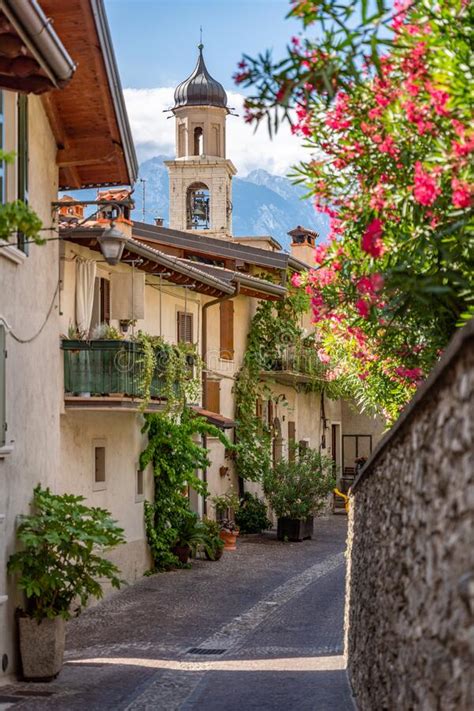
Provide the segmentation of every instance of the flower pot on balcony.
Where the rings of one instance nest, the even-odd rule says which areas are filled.
[[[285,540],[294,542],[298,542],[312,538],[314,521],[312,516],[305,519],[294,519],[287,517],[279,517],[277,525],[277,536],[278,540]]]
[[[57,676],[62,667],[65,644],[65,621],[61,616],[49,619],[44,619],[39,623],[33,618],[24,616],[19,618],[20,651],[24,678],[30,681],[38,681],[43,682],[52,680]]]

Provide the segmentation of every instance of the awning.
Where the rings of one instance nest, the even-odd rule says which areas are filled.
[[[205,418],[209,423],[214,425],[220,429],[231,429],[237,426],[233,419],[226,417],[218,413],[213,412],[196,406],[192,406],[191,409],[198,415]]]

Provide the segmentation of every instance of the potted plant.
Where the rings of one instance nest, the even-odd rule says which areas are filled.
[[[34,490],[32,505],[34,511],[32,515],[23,517],[16,533],[23,548],[9,557],[8,572],[20,574],[18,582],[26,597],[25,609],[19,611],[20,654],[25,679],[47,681],[55,677],[61,669],[65,642],[65,620],[80,613],[82,607],[86,605],[90,597],[102,598],[102,582],[107,579],[115,589],[120,587],[119,569],[102,555],[104,551],[124,542],[123,532],[105,509],[87,507],[83,503],[84,497],[67,494],[56,495],[38,485]]]
[[[225,494],[211,497],[211,502],[215,510],[217,521],[226,518],[232,519],[234,516],[240,505],[239,497],[238,496],[232,487],[230,487]]]
[[[233,520],[227,519],[222,519],[219,523],[220,528],[220,532],[219,534],[224,543],[224,550],[236,550],[236,541],[239,534],[239,528]]]
[[[197,515],[190,511],[185,512],[177,526],[177,535],[174,543],[170,551],[177,557],[181,564],[186,565],[191,554],[195,555],[198,547],[206,543],[206,528],[198,519]]]
[[[261,532],[270,528],[272,524],[267,515],[267,505],[257,497],[249,492],[245,492],[240,502],[240,506],[235,515],[235,521],[239,528],[241,533],[252,534],[262,533]]]
[[[205,517],[202,522],[205,529],[205,533],[206,537],[204,543],[204,551],[205,555],[208,560],[217,561],[222,557],[224,549],[224,542],[220,535],[220,526],[218,522]]]
[[[334,465],[333,460],[311,449],[307,449],[299,455],[298,459],[292,462],[282,460],[274,468],[269,470],[263,477],[263,484],[264,492],[271,506],[278,518],[277,536],[279,540],[301,541],[306,538],[311,538],[313,531],[313,516],[324,508],[328,496],[335,486]]]

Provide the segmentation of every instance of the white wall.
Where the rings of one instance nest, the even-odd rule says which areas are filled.
[[[14,609],[20,600],[12,580],[6,576],[6,561],[15,548],[15,528],[17,514],[28,513],[33,489],[38,482],[55,488],[58,484],[59,462],[59,411],[62,398],[61,377],[61,357],[58,338],[59,329],[58,298],[53,299],[58,283],[58,241],[50,241],[41,246],[31,245],[29,256],[19,265],[6,257],[0,248],[0,315],[12,328],[6,339],[8,355],[6,366],[7,445],[12,446],[12,452],[4,457],[0,456],[0,515],[6,517],[0,523],[0,596],[9,595],[8,601],[0,607],[0,656],[7,653],[9,660],[8,674],[14,669],[16,663],[13,640]],[[39,98],[29,97],[29,190],[31,207],[38,213],[45,227],[51,227],[51,202],[57,198],[56,145]],[[28,343],[19,343],[14,340],[12,333],[23,339],[34,338]],[[55,232],[44,231],[46,239],[56,236]],[[0,669],[0,682],[3,674]]]

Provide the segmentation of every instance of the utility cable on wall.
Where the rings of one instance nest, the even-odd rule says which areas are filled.
[[[58,280],[47,314],[40,328],[34,335],[29,338],[23,339],[17,336],[13,331],[9,330],[9,334],[17,343],[23,344],[30,343],[38,338],[44,329],[54,308],[55,300],[60,288],[60,281]]]

